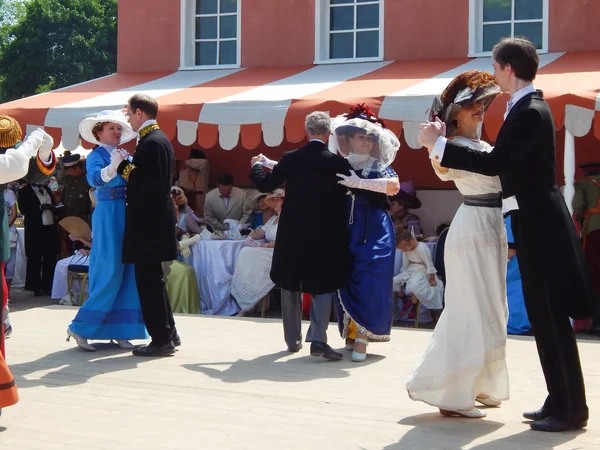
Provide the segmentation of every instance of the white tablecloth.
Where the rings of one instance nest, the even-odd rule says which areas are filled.
[[[17,247],[17,251],[15,265],[15,271],[12,282],[11,287],[21,288],[25,286],[26,266],[25,246],[24,237],[25,232],[24,228],[17,228],[18,238]]]
[[[402,266],[402,252],[400,249],[396,249],[395,257],[394,272],[394,276],[399,274],[401,270]],[[434,257],[435,249],[437,242],[425,242],[425,243],[430,250],[431,252],[432,258]]]
[[[231,282],[237,257],[244,245],[244,241],[222,240],[203,240],[191,245],[191,263],[197,275],[202,314],[228,316],[235,314],[241,310],[230,294]]]

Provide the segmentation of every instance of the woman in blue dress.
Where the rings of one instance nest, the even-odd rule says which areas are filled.
[[[83,139],[97,145],[87,159],[86,165],[88,182],[91,187],[96,188],[95,194],[98,201],[92,217],[92,247],[89,272],[89,297],[81,307],[67,330],[68,340],[73,337],[80,348],[87,351],[96,351],[95,347],[88,343],[88,340],[116,340],[119,346],[126,349],[135,348],[130,339],[144,339],[148,338],[140,306],[133,265],[122,265],[122,252],[125,223],[125,207],[126,182],[122,177],[116,176],[116,168],[111,162],[111,155],[119,145],[134,139],[136,135],[121,112],[105,111],[94,117],[83,120],[78,128]]]
[[[390,206],[388,196],[396,194],[399,189],[399,182],[396,174],[389,166],[393,161],[400,144],[398,138],[364,106],[360,105],[352,109],[350,114],[339,116],[332,121],[332,130],[337,138],[330,141],[332,149],[347,157],[354,170],[349,177],[340,174],[340,184],[350,188],[348,199],[348,227],[350,247],[350,272],[347,285],[339,291],[338,317],[341,336],[346,339],[347,350],[353,349],[352,360],[358,363],[366,359],[368,342],[389,341],[393,317],[393,300],[392,285],[395,254],[394,226],[388,211]]]
[[[505,225],[507,237],[509,258],[507,269],[506,281],[507,285],[508,317],[507,334],[519,335],[529,332],[532,328],[530,324],[525,306],[518,260],[515,249],[511,223],[511,216],[507,215],[505,219]]]

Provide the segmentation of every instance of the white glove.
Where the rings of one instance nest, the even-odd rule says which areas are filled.
[[[126,150],[122,149],[116,149],[116,151],[120,153],[123,157],[124,160],[129,158],[130,155],[129,154]]]
[[[25,140],[19,148],[19,151],[21,151],[30,158],[35,156],[38,150],[42,146],[44,137],[47,133],[42,129],[38,128],[31,133]]]
[[[263,166],[268,168],[271,169],[277,164],[277,161],[272,160],[268,158],[262,154],[259,154],[260,158],[259,163]]]
[[[357,176],[355,172],[351,172],[350,176],[338,173],[336,174],[341,180],[337,183],[350,188],[354,188],[372,191],[386,194],[387,191],[387,179],[383,178],[375,179],[364,179]]]
[[[249,238],[244,241],[244,247],[259,247],[261,243],[251,238]]]
[[[109,165],[101,170],[101,177],[104,182],[107,183],[111,180],[116,177],[118,168],[122,161],[125,159],[119,150],[113,150],[111,154],[111,161]]]
[[[53,137],[48,134],[44,132],[44,137],[43,135],[42,143],[38,151],[38,155],[41,160],[45,162],[49,162],[52,151],[54,144]]]

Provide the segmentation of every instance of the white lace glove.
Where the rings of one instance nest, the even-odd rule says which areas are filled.
[[[51,159],[51,155],[54,144],[53,137],[48,134],[44,132],[44,135],[42,139],[42,143],[38,151],[38,155],[40,159],[44,162],[49,162]]]
[[[30,158],[36,155],[37,151],[42,146],[44,137],[47,133],[42,129],[38,128],[31,133],[25,140],[19,148],[18,150],[22,152]]]
[[[375,179],[364,179],[357,176],[355,172],[351,172],[350,176],[338,173],[336,174],[341,180],[337,183],[350,188],[354,188],[372,191],[386,194],[387,191],[387,179],[383,178]]]
[[[125,158],[120,152],[119,150],[113,150],[111,154],[111,163],[106,167],[101,170],[101,177],[104,182],[107,183],[116,177],[118,168],[121,163]]]

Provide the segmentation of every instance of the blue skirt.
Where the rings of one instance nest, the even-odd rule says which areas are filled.
[[[89,296],[69,327],[72,332],[84,338],[106,340],[115,339],[144,339],[148,338],[141,310],[139,296],[137,290],[133,265],[122,265],[122,253],[125,222],[125,199],[99,201],[92,217],[93,241],[89,271]]]
[[[350,320],[354,321],[360,333],[366,336],[369,341],[389,341],[393,317],[393,275],[395,255],[395,242],[393,222],[387,211],[372,206],[364,199],[356,196],[352,208],[352,197],[348,197],[350,248],[350,273],[347,285],[339,291],[338,316],[340,332],[343,338],[347,337]]]

